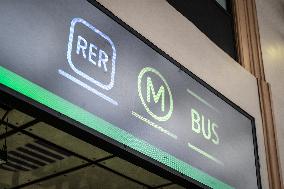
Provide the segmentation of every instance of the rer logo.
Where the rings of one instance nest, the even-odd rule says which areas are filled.
[[[112,99],[96,89],[91,85],[93,85],[105,91],[109,91],[113,88],[114,84],[116,61],[116,49],[113,42],[108,36],[86,21],[81,18],[74,18],[71,22],[68,44],[67,54],[67,58],[68,64],[72,71],[71,72],[72,74],[66,72],[62,70],[59,70],[59,74],[60,74],[86,89],[101,97],[114,105],[118,105],[118,103]]]
[[[150,114],[155,120],[160,121],[166,121],[170,118],[173,111],[173,100],[171,91],[166,81],[162,75],[156,70],[152,68],[148,67],[144,67],[139,74],[138,79],[138,94],[143,105],[148,114]],[[151,107],[155,106],[155,107],[161,111],[163,115],[158,115],[153,112],[149,106],[151,103]],[[154,80],[155,79],[159,79],[161,84],[162,85],[157,85],[155,86],[153,82]],[[146,87],[142,87],[144,81],[145,86],[146,81]],[[142,88],[146,89],[146,91],[142,91]],[[154,74],[155,78],[150,77]],[[166,96],[168,97],[167,99],[166,101]],[[145,97],[146,94],[146,99]]]

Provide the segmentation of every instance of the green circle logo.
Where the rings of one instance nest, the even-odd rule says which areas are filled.
[[[166,121],[170,118],[173,111],[173,100],[171,91],[166,81],[162,75],[156,70],[154,68],[146,67],[141,70],[141,71],[138,76],[138,94],[143,105],[148,114],[149,114],[155,119],[159,121]],[[163,81],[164,85],[161,85],[157,93],[155,93],[155,90],[152,81],[150,77],[147,77],[147,100],[149,103],[151,98],[151,94],[152,94],[154,102],[156,103],[161,100],[161,110],[164,111],[165,109],[165,92],[166,90],[168,94],[169,96],[169,111],[163,116],[158,116],[151,111],[145,102],[144,98],[143,98],[141,90],[142,90],[141,84],[143,76],[149,72],[153,73],[156,75]],[[165,91],[164,84],[167,87]]]

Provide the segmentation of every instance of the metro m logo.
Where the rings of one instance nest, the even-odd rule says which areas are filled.
[[[152,116],[155,120],[160,121],[166,121],[170,118],[173,111],[173,99],[171,91],[166,81],[162,75],[156,70],[150,67],[146,67],[141,70],[141,71],[138,76],[138,94],[143,105],[147,113]],[[151,103],[151,99],[153,99],[154,103]],[[161,111],[157,113],[157,109],[161,110]],[[157,94],[155,89],[158,89]],[[159,108],[154,108],[158,106],[159,104]],[[146,98],[142,97],[145,96],[146,94]],[[146,86],[145,88],[145,84],[146,82]],[[144,89],[143,93],[142,89]],[[146,103],[145,101],[144,99],[146,99]]]
[[[159,100],[162,95],[161,104],[161,111],[165,112],[165,90],[163,85],[161,86],[160,87],[157,94],[155,93],[155,89],[154,89],[152,81],[150,77],[147,77],[147,102],[151,103],[149,102],[152,100],[150,100],[151,98],[150,97],[152,93],[153,98],[155,103],[158,103]],[[150,92],[151,90],[151,93]]]

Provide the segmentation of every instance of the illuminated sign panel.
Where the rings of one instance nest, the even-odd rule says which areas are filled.
[[[0,22],[2,26],[0,33],[0,83],[80,123],[90,130],[94,130],[149,157],[158,162],[174,170],[211,188],[258,188],[255,162],[253,128],[253,118],[242,111],[233,107],[232,103],[225,101],[213,90],[189,72],[185,72],[94,6],[85,1],[52,0],[39,2],[30,0],[22,2],[6,1],[0,3]]]

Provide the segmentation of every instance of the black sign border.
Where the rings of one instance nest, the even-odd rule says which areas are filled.
[[[151,158],[132,149],[92,129],[88,128],[84,125],[40,103],[1,84],[0,85],[0,89],[1,93],[0,98],[0,103],[9,107],[16,108],[32,116],[37,117],[54,127],[72,135],[91,144],[129,161],[134,164],[168,179],[187,188],[211,188],[199,182],[161,163],[156,161]],[[143,36],[116,16],[110,11],[98,2],[95,0],[86,0],[124,28],[154,50],[172,63],[214,94],[250,120],[251,120],[253,140],[255,161],[257,181],[258,189],[262,188],[261,183],[260,166],[259,161],[257,140],[256,133],[255,122],[254,118],[240,107],[231,101],[200,78],[186,68]],[[21,132],[21,128],[16,131]],[[27,185],[28,184],[21,185],[21,187]]]
[[[256,170],[257,182],[258,188],[261,189],[262,188],[261,184],[260,165],[259,161],[258,148],[256,132],[255,121],[254,117],[249,114],[245,111],[239,106],[234,103],[226,97],[221,93],[212,87],[196,75],[182,65],[169,55],[154,44],[138,32],[115,15],[109,10],[97,1],[95,0],[87,0],[87,1],[100,10],[120,25],[139,39],[158,53],[175,65],[181,70],[183,71],[199,83],[224,101],[240,113],[246,117],[251,121],[253,138],[254,152]]]

